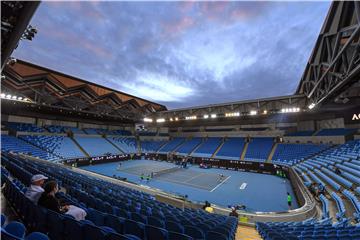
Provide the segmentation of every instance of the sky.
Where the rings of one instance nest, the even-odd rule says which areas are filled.
[[[94,1],[92,2],[42,2],[31,21],[31,25],[37,28],[38,33],[32,41],[21,41],[14,53],[14,57],[118,90],[162,104],[171,109],[252,99],[289,95],[294,94],[300,80],[330,6],[330,2],[194,2],[104,2]]]

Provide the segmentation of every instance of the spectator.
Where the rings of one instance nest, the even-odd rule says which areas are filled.
[[[72,216],[78,221],[85,220],[86,215],[87,215],[86,211],[81,208],[80,208],[76,206],[72,205],[65,200],[66,199],[62,199],[59,201],[62,208],[68,210],[64,213]]]
[[[232,207],[231,210],[230,214],[229,215],[229,216],[233,216],[237,218],[238,218],[239,215],[238,214],[235,207]]]
[[[37,204],[40,197],[44,191],[44,190],[42,187],[44,183],[45,180],[48,179],[47,177],[41,174],[37,174],[31,177],[31,184],[30,186],[25,193],[25,196],[29,199],[35,204]]]
[[[287,192],[287,200],[289,208],[290,211],[292,203],[292,198],[289,192]]]
[[[335,169],[335,173],[339,175],[341,175],[341,171],[337,166]]]
[[[38,205],[48,209],[59,213],[66,212],[68,209],[67,205],[61,208],[58,200],[55,196],[55,195],[58,191],[58,183],[57,185],[56,181],[50,181],[45,184],[44,191],[41,195],[40,199],[39,197]]]
[[[203,210],[207,209],[205,208],[210,206],[210,203],[206,200],[204,204],[203,209]]]
[[[209,204],[210,205],[206,207],[205,210],[206,211],[210,213],[213,213],[214,211],[213,207],[212,209],[210,202]]]

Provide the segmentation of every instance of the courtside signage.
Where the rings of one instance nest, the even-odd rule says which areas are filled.
[[[359,120],[360,120],[360,113],[358,114],[353,114],[352,121]]]

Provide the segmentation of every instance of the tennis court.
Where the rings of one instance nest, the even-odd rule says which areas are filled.
[[[219,186],[227,181],[231,176],[222,175],[220,178],[220,175],[215,173],[208,173],[196,171],[190,169],[186,169],[175,166],[168,165],[166,166],[155,164],[152,165],[148,164],[139,165],[121,169],[118,169],[118,171],[136,175],[140,176],[141,174],[148,175],[154,174],[154,178],[158,180],[170,182],[210,191],[214,190]]]
[[[255,173],[241,172],[212,168],[214,169],[201,169],[197,166],[191,166],[187,169],[179,168],[172,163],[160,161],[140,160],[123,161],[120,167],[118,163],[108,163],[82,167],[84,169],[109,176],[125,177],[130,181],[142,185],[162,190],[169,193],[182,196],[187,195],[190,200],[197,202],[203,202],[207,200],[217,205],[224,206],[239,204],[246,205],[248,211],[283,211],[288,209],[286,198],[288,191],[294,197],[290,182],[276,176]],[[154,177],[149,181],[140,179],[142,173],[147,176],[153,173]],[[220,182],[220,174],[224,175]],[[294,207],[297,207],[296,202]],[[162,172],[159,174],[155,173]]]

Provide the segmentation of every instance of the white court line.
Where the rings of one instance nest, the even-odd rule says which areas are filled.
[[[227,177],[226,179],[220,183],[214,188],[209,192],[212,192],[220,186],[230,178],[231,176]]]

